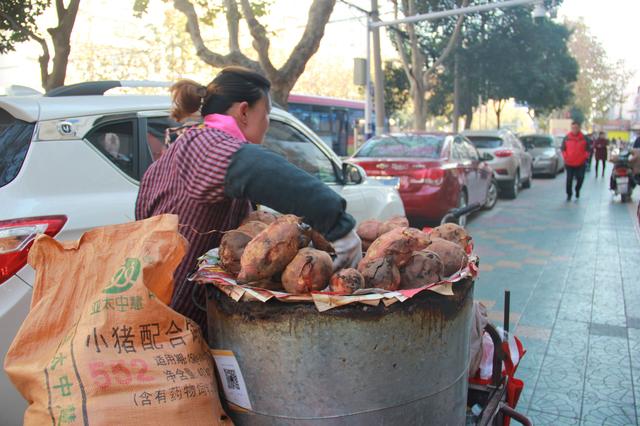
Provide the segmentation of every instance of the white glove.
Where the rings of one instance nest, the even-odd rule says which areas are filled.
[[[346,268],[355,268],[360,260],[362,259],[362,244],[360,239],[355,230],[352,230],[341,238],[332,242],[331,243],[335,249],[336,257],[333,262],[333,266],[334,272]]]

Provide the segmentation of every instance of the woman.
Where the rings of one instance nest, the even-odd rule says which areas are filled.
[[[600,161],[602,164],[602,176],[604,179],[606,161],[607,161],[609,141],[606,139],[606,135],[604,132],[600,132],[598,138],[594,141],[595,158],[596,162],[595,167],[595,176],[597,179]]]
[[[202,126],[189,127],[147,171],[142,179],[136,206],[136,220],[165,213],[178,214],[180,223],[180,231],[189,243],[188,252],[174,274],[174,288],[171,307],[196,321],[206,334],[206,314],[194,304],[193,299],[203,305],[205,301],[203,288],[185,280],[195,267],[197,258],[209,250],[218,246],[223,232],[237,227],[251,209],[251,203],[264,205],[282,213],[297,215],[332,241],[337,255],[334,267],[354,266],[361,255],[361,243],[354,230],[355,220],[346,211],[346,201],[316,178],[294,166],[285,159],[261,146],[269,125],[270,99],[270,82],[260,74],[241,67],[229,67],[222,70],[207,87],[184,79],[171,87],[173,103],[172,117],[179,121],[200,113],[205,121]]]

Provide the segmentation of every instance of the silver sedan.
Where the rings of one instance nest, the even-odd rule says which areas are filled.
[[[533,173],[536,175],[546,175],[554,178],[564,167],[564,163],[562,155],[559,149],[555,145],[553,136],[542,134],[523,135],[519,138],[525,146],[526,150],[530,153],[533,158]]]

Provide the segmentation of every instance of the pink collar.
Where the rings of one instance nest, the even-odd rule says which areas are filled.
[[[232,116],[220,114],[209,114],[204,117],[204,123],[208,128],[212,128],[220,130],[240,140],[245,141],[246,139],[244,135],[238,126],[236,121]]]

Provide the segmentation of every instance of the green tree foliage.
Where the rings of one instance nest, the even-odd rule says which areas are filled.
[[[0,54],[13,50],[16,44],[29,40],[33,40],[41,46],[42,54],[39,59],[42,87],[47,91],[64,84],[70,51],[70,39],[79,7],[80,0],[69,0],[65,7],[65,0],[56,0],[55,5],[58,22],[57,26],[46,29],[50,36],[54,54],[52,59],[50,55],[49,43],[44,37],[39,35],[35,20],[51,4],[51,0],[2,0],[0,4]]]
[[[412,99],[414,119],[414,128],[418,130],[424,130],[428,108],[428,103],[427,99],[432,91],[445,62],[455,47],[460,35],[464,16],[446,18],[430,21],[424,21],[391,28],[389,32],[391,36],[391,40],[400,56],[406,76],[410,83],[410,90]],[[396,16],[402,15],[409,16],[469,6],[471,0],[402,0],[394,2]]]
[[[572,99],[572,84],[577,79],[578,67],[567,48],[570,32],[566,26],[557,24],[546,18],[534,21],[531,17],[531,9],[522,7],[471,15],[465,19],[456,53],[445,61],[446,72],[440,74],[436,88],[430,99],[430,114],[450,114],[452,110],[456,60],[460,88],[458,98],[460,114],[465,117],[465,127],[470,127],[474,107],[481,102],[492,100],[498,121],[506,100],[513,98],[528,105],[539,113],[544,114],[567,105]]]
[[[41,15],[50,6],[51,0],[10,0],[0,2],[0,43],[0,55],[14,50],[17,43],[25,42],[30,39],[30,34],[37,34],[36,18]]]
[[[491,99],[502,100],[513,98],[543,113],[563,107],[570,102],[572,94],[572,84],[577,80],[578,68],[577,62],[570,55],[567,46],[570,33],[566,27],[545,19],[534,22],[526,10],[517,10],[506,19],[510,24],[497,27],[482,46],[481,51],[487,63],[484,69],[489,71],[486,76],[486,96]]]
[[[580,71],[574,90],[575,94],[575,106],[584,112],[587,121],[596,121],[604,119],[610,109],[617,104],[625,100],[621,96],[630,77],[629,73],[625,70],[624,63],[614,63],[609,59],[606,51],[597,38],[591,34],[589,29],[583,20],[573,22],[569,21],[565,24],[573,31],[569,43],[569,50],[579,63]]]
[[[405,108],[410,98],[410,85],[405,73],[401,66],[392,61],[387,61],[384,65],[385,112],[391,117]]]

